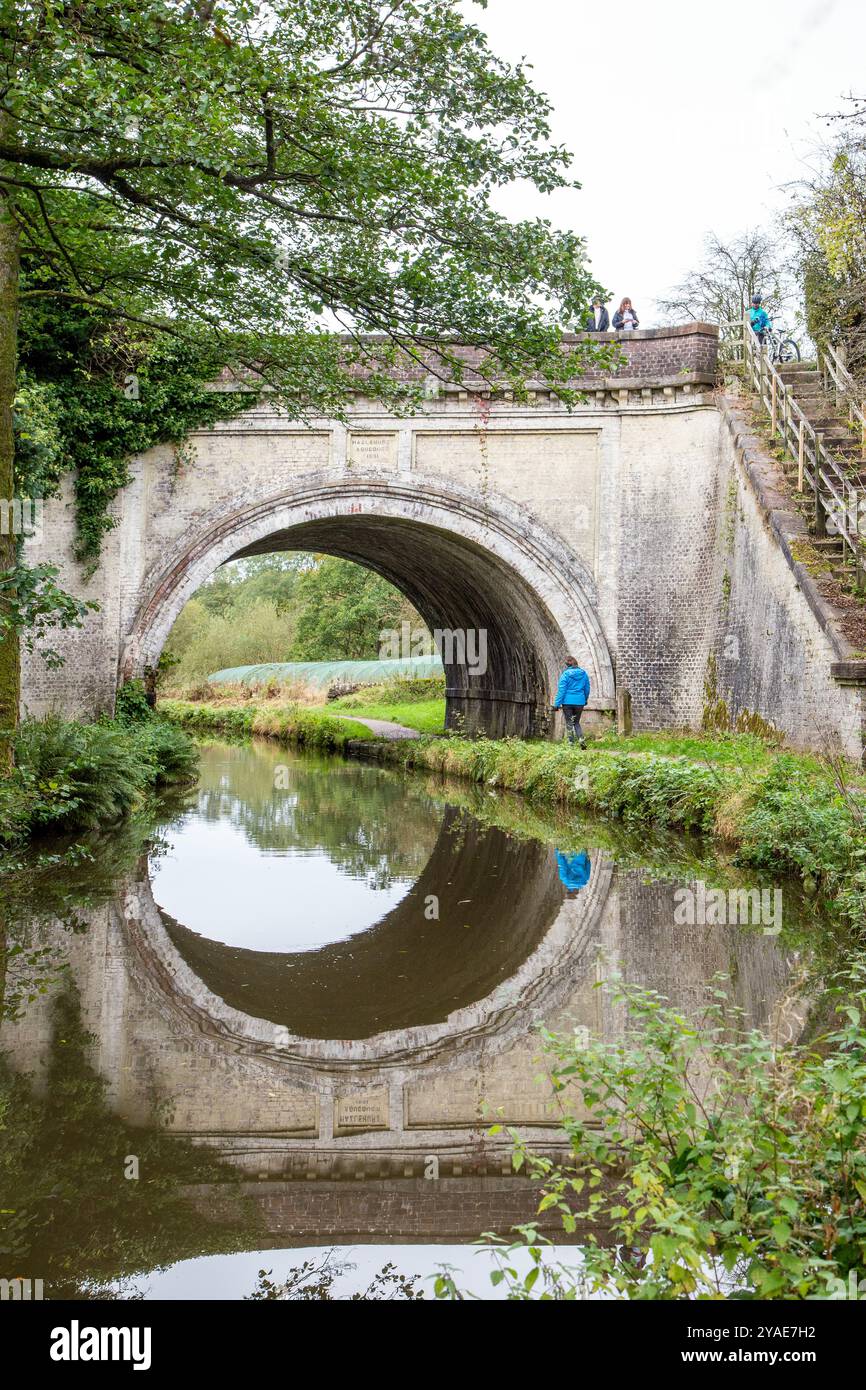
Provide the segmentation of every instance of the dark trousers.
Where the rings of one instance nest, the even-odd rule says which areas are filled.
[[[580,721],[585,705],[563,704],[562,709],[566,724],[567,736],[571,743],[577,740],[584,741]]]

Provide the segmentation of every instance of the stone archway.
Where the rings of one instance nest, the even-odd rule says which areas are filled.
[[[410,479],[357,477],[323,478],[321,473],[297,479],[291,491],[208,517],[162,562],[134,622],[121,659],[121,679],[139,676],[155,665],[172,625],[188,599],[219,565],[231,559],[277,550],[315,550],[353,560],[378,572],[407,595],[432,629],[484,635],[485,665],[461,660],[460,643],[445,662],[449,725],[460,719],[468,731],[483,729],[493,736],[530,734],[543,728],[552,685],[569,651],[586,666],[592,681],[591,708],[611,708],[615,702],[613,663],[597,613],[595,581],[581,558],[513,503],[414,474]]]

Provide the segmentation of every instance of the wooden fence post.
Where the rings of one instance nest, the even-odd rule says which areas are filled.
[[[617,692],[617,734],[622,735],[630,735],[632,731],[632,709],[630,692],[624,688],[619,688]]]
[[[771,433],[773,440],[775,440],[777,429],[777,377],[774,370],[771,375]]]
[[[758,376],[758,385],[759,405],[762,409],[764,405],[764,385],[765,363],[765,353],[759,349]]]
[[[798,453],[798,481],[797,488],[801,494],[804,490],[805,441],[805,419],[801,416],[799,424]]]
[[[826,514],[823,507],[820,490],[820,461],[823,442],[823,432],[816,433],[815,440],[814,504],[815,535],[820,537],[826,535]]]

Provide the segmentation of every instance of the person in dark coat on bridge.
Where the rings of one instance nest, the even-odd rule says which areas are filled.
[[[592,310],[587,316],[585,322],[585,331],[592,332],[606,332],[610,330],[610,320],[608,311],[601,297],[597,296],[593,301]]]
[[[588,675],[573,656],[569,656],[565,667],[560,678],[552,710],[562,709],[565,718],[568,741],[572,742],[579,741],[581,748],[585,749],[586,745],[581,728],[580,720],[589,696],[590,688],[590,680]]]
[[[586,852],[572,853],[565,853],[557,848],[556,853],[557,865],[560,879],[566,890],[570,892],[576,892],[585,887],[589,880],[591,871],[591,862]]]

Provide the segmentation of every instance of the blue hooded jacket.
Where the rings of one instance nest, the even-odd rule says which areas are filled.
[[[553,707],[559,709],[563,704],[584,706],[587,702],[590,690],[590,682],[587,672],[579,667],[566,667],[560,678]]]
[[[582,889],[589,881],[591,870],[591,862],[586,852],[567,854],[557,849],[556,854],[557,863],[560,880],[566,889],[574,891]]]

